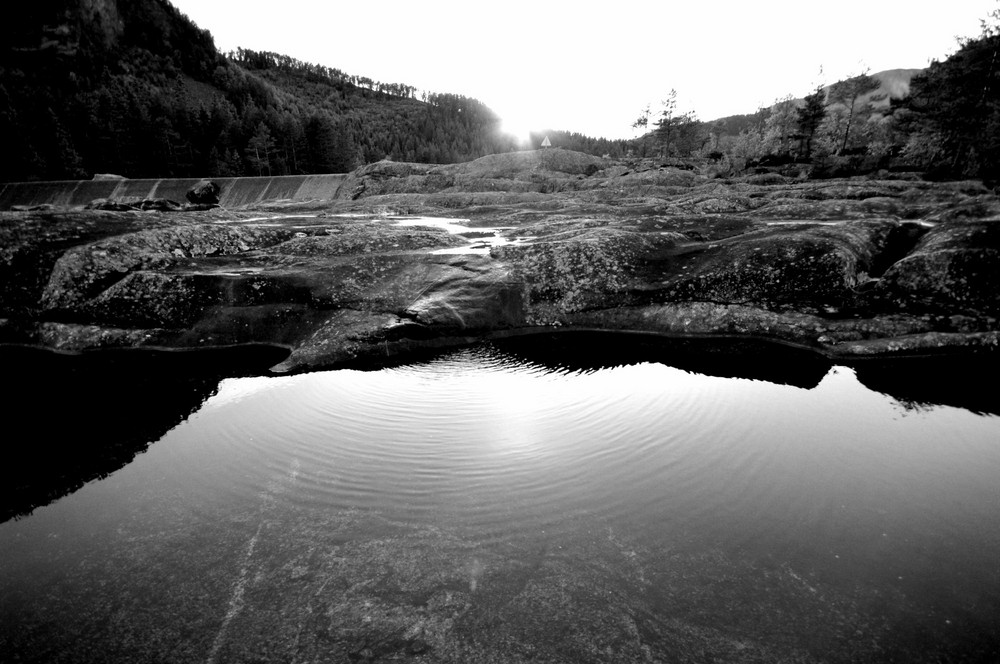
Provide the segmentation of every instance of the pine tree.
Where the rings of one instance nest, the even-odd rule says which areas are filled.
[[[767,151],[771,153],[784,155],[789,152],[789,141],[794,131],[798,114],[796,105],[790,95],[776,101],[772,107],[764,125],[764,134],[763,138]]]
[[[262,176],[266,170],[268,176],[271,176],[271,166],[270,157],[275,145],[275,142],[266,124],[262,121],[257,126],[255,133],[248,143],[246,150],[244,152],[251,164],[256,170],[258,176]]]
[[[697,121],[693,112],[677,114],[676,90],[671,89],[670,93],[661,103],[662,109],[659,117],[654,123],[656,128],[655,132],[663,157],[668,157],[675,153],[690,153],[693,148],[694,137]]]
[[[640,146],[641,156],[646,156],[646,140],[651,110],[649,105],[647,104],[638,117],[633,123],[631,127],[640,133]]]
[[[1000,179],[1000,32],[995,25],[984,22],[982,35],[977,39],[966,40],[958,51],[944,61],[932,63],[930,67],[911,81],[911,93],[906,105],[909,114],[907,122],[911,137],[907,150],[911,152],[921,152],[935,161],[921,165],[948,175],[963,176],[976,176],[992,179]],[[990,15],[994,21],[1000,21],[1000,10]],[[929,145],[937,148],[933,153],[919,148]]]
[[[819,127],[822,123],[826,114],[826,92],[820,84],[813,93],[805,97],[803,106],[799,107],[797,111],[797,124],[798,136],[802,143],[801,156],[807,160],[811,157],[813,140]]]
[[[841,106],[844,110],[843,136],[840,142],[840,146],[837,152],[841,155],[847,148],[853,126],[864,113],[870,109],[873,102],[884,99],[885,95],[874,95],[870,94],[880,88],[880,82],[865,72],[857,76],[835,83],[830,89],[827,101],[829,106]]]

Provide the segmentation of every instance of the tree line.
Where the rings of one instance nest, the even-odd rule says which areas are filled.
[[[647,105],[632,126],[642,133],[631,145],[633,153],[642,156],[712,158],[740,171],[756,165],[807,164],[814,175],[847,175],[883,169],[913,170],[944,178],[981,178],[990,182],[1000,181],[1000,22],[1000,10],[992,12],[978,37],[962,40],[956,53],[911,77],[909,95],[896,100],[880,92],[881,82],[866,71],[828,86],[819,86],[799,100],[788,96],[752,114],[701,123],[692,112],[678,113],[675,90],[671,90],[654,114]]]
[[[384,83],[368,77],[348,74],[338,69],[316,64],[303,62],[286,55],[270,52],[261,52],[240,48],[226,54],[226,58],[248,70],[279,70],[300,75],[314,82],[338,84],[349,84],[358,88],[364,88],[371,91],[397,97],[417,98],[417,87],[399,83]],[[428,101],[428,92],[422,92],[422,101]]]
[[[450,163],[519,148],[515,139],[500,132],[500,118],[482,103],[460,95],[423,92],[404,84],[380,82],[273,53],[240,49],[225,56],[216,50],[209,32],[199,29],[165,0],[133,0],[94,7],[78,0],[54,0],[26,5],[24,12],[13,12],[0,26],[0,136],[6,151],[0,166],[0,181],[86,178],[96,173],[114,173],[133,178],[272,175],[346,171],[383,158],[432,163]]]
[[[424,92],[404,84],[381,82],[274,53],[240,49],[225,55],[218,52],[208,31],[200,30],[166,0],[87,3],[75,0],[29,3],[0,22],[0,138],[4,146],[0,180],[71,179],[112,172],[130,177],[197,177],[341,172],[385,158],[428,163],[451,163],[521,148],[515,138],[500,132],[500,119],[480,101],[459,95]],[[616,157],[631,154],[715,159],[739,170],[761,164],[806,163],[814,174],[847,174],[882,168],[917,169],[942,177],[975,177],[1000,181],[1000,64],[1000,14],[994,12],[978,37],[964,40],[955,54],[912,78],[908,97],[890,100],[877,95],[878,81],[865,72],[793,100],[790,95],[755,113],[706,122],[678,109],[676,91],[670,91],[655,113],[647,106],[632,126],[642,134],[632,141],[617,141],[552,130],[532,135],[530,147],[538,147],[546,134],[557,147]]]

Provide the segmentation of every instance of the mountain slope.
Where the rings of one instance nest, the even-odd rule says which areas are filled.
[[[479,102],[455,95],[435,95],[415,100],[412,87],[380,83],[271,54],[242,51],[228,58],[217,52],[209,32],[200,29],[165,0],[47,0],[9,14],[0,28],[0,133],[7,154],[0,165],[0,181],[86,177],[102,171],[134,177],[256,175],[343,171],[387,157],[440,163],[464,160],[514,148],[514,140],[499,133],[499,118]]]
[[[902,99],[906,97],[910,94],[910,85],[913,77],[925,71],[925,69],[893,69],[871,74],[871,76],[880,81],[880,87],[874,94],[886,94],[889,99]]]
[[[869,75],[879,81],[879,88],[863,96],[859,101],[865,101],[884,94],[885,98],[874,103],[875,108],[888,107],[891,99],[899,100],[908,96],[910,91],[910,83],[913,77],[925,71],[924,69],[891,69]],[[757,113],[742,114],[720,118],[709,122],[720,123],[727,128],[727,133],[735,134],[763,118],[759,109]],[[797,106],[803,104],[803,98],[799,97],[792,100]],[[827,85],[823,89],[828,91],[833,85]]]

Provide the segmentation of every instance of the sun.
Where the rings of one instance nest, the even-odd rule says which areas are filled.
[[[534,125],[531,120],[528,114],[518,111],[509,111],[502,114],[501,127],[502,132],[512,136],[517,139],[519,145],[524,146],[530,145],[531,139],[531,133],[534,129]]]

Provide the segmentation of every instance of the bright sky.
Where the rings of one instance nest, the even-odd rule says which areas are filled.
[[[241,47],[276,52],[388,83],[404,83],[422,90],[460,94],[481,100],[505,119],[505,128],[523,137],[529,129],[553,128],[612,138],[633,137],[631,125],[648,102],[656,107],[672,88],[677,90],[678,112],[694,111],[701,120],[752,112],[786,95],[802,97],[821,83],[829,84],[863,71],[926,67],[932,59],[942,59],[958,49],[956,37],[978,37],[981,19],[999,5],[997,0],[618,0],[603,2],[548,0],[503,0],[489,3],[464,0],[170,0],[200,27],[210,31],[222,52]]]

